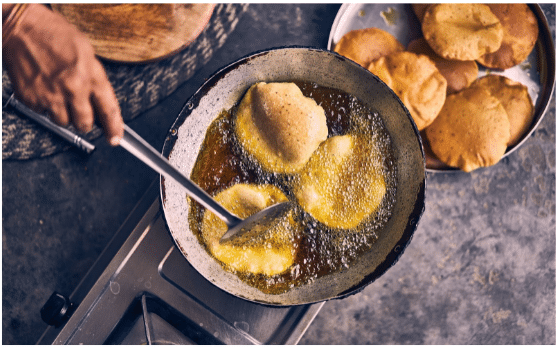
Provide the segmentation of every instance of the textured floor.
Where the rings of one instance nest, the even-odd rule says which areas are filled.
[[[426,210],[413,239],[398,263],[382,277],[359,293],[344,299],[327,302],[302,339],[300,344],[556,344],[556,102],[554,97],[541,125],[520,149],[495,166],[471,173],[429,174],[427,178]],[[94,154],[86,157],[72,151],[32,161],[3,161],[2,167],[2,343],[7,344],[34,344],[46,328],[39,315],[40,308],[54,290],[69,294],[90,267],[156,175],[122,150],[109,148],[101,138]],[[303,45],[325,48],[338,5],[274,5],[252,4],[231,37],[208,65],[164,102],[129,124],[155,146],[161,147],[166,133],[187,98],[218,68],[256,50],[287,45]],[[552,15],[548,17],[555,39],[555,5],[544,5]]]

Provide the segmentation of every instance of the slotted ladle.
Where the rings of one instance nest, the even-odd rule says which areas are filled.
[[[291,208],[291,202],[284,202],[273,205],[262,210],[243,220],[230,212],[214,200],[211,196],[183,174],[141,137],[125,124],[124,135],[120,142],[120,146],[125,149],[141,161],[166,178],[174,179],[178,183],[184,187],[188,195],[194,199],[226,223],[228,230],[220,239],[220,243],[231,242],[242,240],[248,240],[256,237],[260,234],[276,225],[288,212]]]

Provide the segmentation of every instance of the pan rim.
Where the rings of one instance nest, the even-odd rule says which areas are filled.
[[[410,242],[424,211],[426,182],[425,159],[424,150],[422,146],[422,140],[414,122],[408,111],[393,91],[385,86],[387,90],[405,112],[415,134],[422,158],[422,167],[424,171],[414,204],[413,216],[415,220],[408,223],[397,242],[392,249],[374,270],[366,275],[359,283],[353,284],[347,289],[335,295],[319,299],[295,303],[281,303],[262,301],[241,296],[222,287],[210,281],[214,285],[235,296],[251,302],[255,302],[263,305],[284,307],[316,303],[332,299],[340,299],[359,292],[368,285],[384,274],[388,269],[395,265]],[[386,85],[368,71],[357,64],[334,52],[315,47],[295,46],[282,46],[253,52],[226,65],[215,72],[205,82],[187,101],[176,119],[170,128],[161,153],[168,158],[171,154],[177,139],[178,130],[199,104],[200,100],[206,93],[223,75],[250,60],[262,55],[275,51],[288,49],[316,51],[325,53],[333,56],[364,71],[382,84]],[[165,185],[164,178],[160,176],[160,192],[159,196],[166,228],[175,244],[185,258],[190,262],[185,251],[181,246],[172,232],[165,207]],[[193,266],[199,274],[206,278],[197,267]]]

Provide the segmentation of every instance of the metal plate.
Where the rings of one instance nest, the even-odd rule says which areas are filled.
[[[552,36],[545,16],[539,5],[528,4],[537,18],[539,26],[539,37],[534,49],[525,61],[515,67],[502,71],[491,70],[479,65],[479,78],[489,73],[503,75],[526,86],[535,106],[535,117],[528,131],[517,145],[507,148],[504,157],[508,156],[523,144],[531,135],[540,123],[551,99],[555,83],[555,52]],[[422,36],[420,23],[414,13],[410,4],[368,3],[370,4],[343,4],[340,8],[331,29],[327,48],[331,50],[344,34],[352,30],[370,27],[376,27],[391,33],[406,47],[413,40]],[[423,141],[426,158],[426,167],[428,172],[460,172],[459,169],[450,167],[436,159],[428,147],[427,141]]]

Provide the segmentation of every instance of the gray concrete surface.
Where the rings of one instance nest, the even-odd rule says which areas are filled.
[[[327,302],[302,339],[300,344],[556,344],[556,109],[555,95],[542,124],[521,148],[495,166],[470,173],[429,174],[427,178],[426,210],[413,239],[399,262],[382,277],[359,293],[344,299]],[[2,161],[2,343],[7,344],[34,344],[47,326],[39,316],[39,309],[54,290],[71,293],[156,175],[122,150],[110,148],[100,139],[94,142],[98,149],[88,158],[72,150],[45,158],[26,161]],[[161,147],[167,131],[186,99],[218,68],[256,50],[286,45],[303,45],[324,48],[339,4],[277,5],[251,4],[235,31],[209,64],[164,102],[132,121],[130,125],[155,146]],[[555,4],[550,4],[545,7],[555,39]]]

